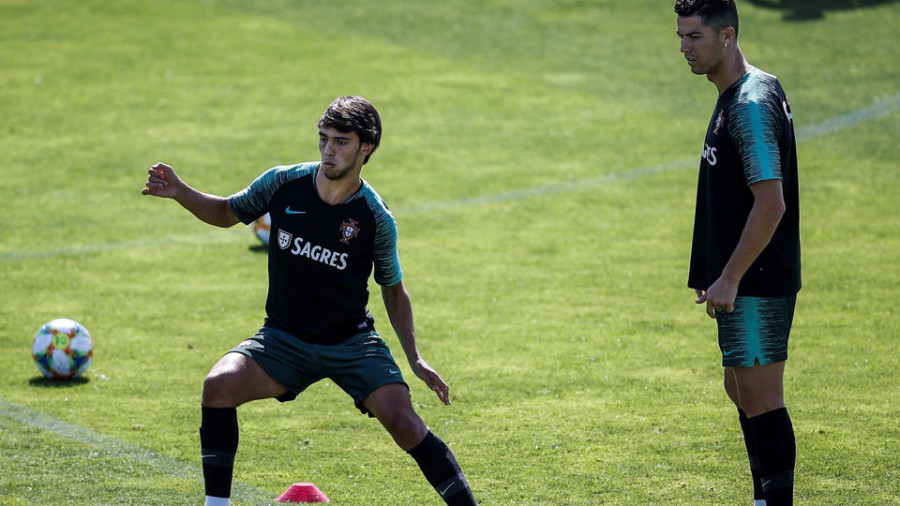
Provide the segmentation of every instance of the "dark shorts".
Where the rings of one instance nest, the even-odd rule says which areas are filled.
[[[719,346],[722,353],[722,365],[726,367],[747,367],[782,362],[788,359],[788,343],[796,302],[796,296],[770,298],[764,297],[736,297],[734,313],[716,312]]]
[[[353,398],[357,408],[364,414],[373,416],[363,404],[364,400],[379,387],[395,383],[406,384],[388,346],[374,330],[361,333],[339,344],[329,345],[310,344],[284,331],[263,327],[258,333],[232,349],[228,353],[241,353],[258,363],[269,376],[289,391],[276,399],[282,402],[294,400],[298,394],[317,381],[328,378]]]

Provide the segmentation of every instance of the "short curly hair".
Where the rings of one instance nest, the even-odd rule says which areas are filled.
[[[363,164],[367,163],[370,156],[379,147],[382,134],[382,129],[380,117],[375,107],[366,99],[360,96],[343,96],[335,99],[326,110],[317,124],[318,128],[326,127],[335,129],[343,133],[355,132],[362,143],[373,144],[373,150],[365,157]]]
[[[676,14],[683,17],[700,16],[703,24],[713,29],[717,33],[729,26],[734,28],[736,39],[739,29],[739,19],[736,5],[734,0],[676,0],[674,8]]]

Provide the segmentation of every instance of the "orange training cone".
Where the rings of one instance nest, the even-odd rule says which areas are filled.
[[[294,483],[282,494],[276,500],[280,502],[311,503],[327,503],[331,500],[312,483]]]

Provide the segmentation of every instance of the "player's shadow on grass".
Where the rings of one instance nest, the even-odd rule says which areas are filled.
[[[29,380],[29,385],[31,386],[45,388],[70,388],[84,385],[90,382],[89,378],[82,376],[70,379],[50,379],[43,376],[38,376]]]
[[[267,246],[262,244],[257,244],[253,245],[251,245],[248,249],[253,252],[256,253],[267,253]]]
[[[834,11],[849,10],[876,6],[895,2],[898,0],[749,0],[749,2],[760,7],[787,11],[784,16],[784,20],[795,21],[802,21],[822,19],[827,11]]]

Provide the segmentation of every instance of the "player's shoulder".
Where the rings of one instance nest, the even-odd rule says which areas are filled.
[[[251,220],[259,216],[252,216],[264,213],[271,199],[280,188],[291,182],[310,175],[314,175],[319,162],[309,162],[297,164],[272,167],[261,174],[247,187],[228,197],[229,205],[242,221]]]
[[[277,186],[298,179],[309,176],[314,176],[317,168],[321,162],[304,162],[290,165],[281,165],[273,167],[265,171],[259,178],[273,182],[277,182]]]
[[[784,93],[776,76],[760,70],[754,67],[735,84],[732,95],[726,106],[730,123],[742,123],[753,117],[757,117],[761,114],[767,116],[777,115],[781,108]]]
[[[748,73],[749,79],[757,83],[768,83],[777,82],[778,80],[776,76],[760,69],[756,67],[751,67]]]
[[[370,183],[362,178],[362,186],[354,199],[360,199],[364,201],[377,221],[386,220],[393,222],[394,218],[386,202]]]
[[[735,104],[740,107],[747,104],[760,103],[777,98],[781,93],[781,86],[776,76],[763,71],[754,67],[741,79],[737,90]]]

